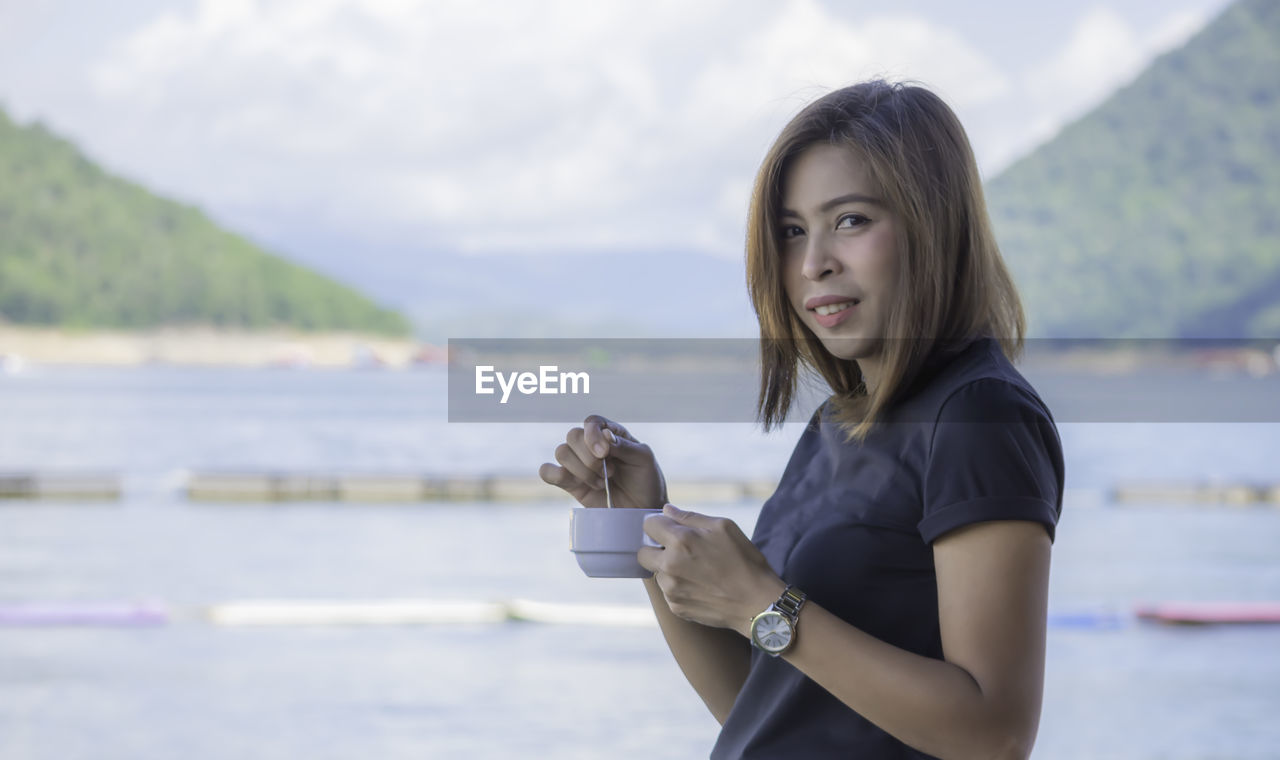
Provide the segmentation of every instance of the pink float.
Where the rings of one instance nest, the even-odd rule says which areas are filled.
[[[1231,624],[1280,623],[1280,602],[1174,602],[1140,606],[1134,611],[1140,619],[1170,624]]]

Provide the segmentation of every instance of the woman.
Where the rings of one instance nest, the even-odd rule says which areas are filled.
[[[1037,731],[1042,693],[1050,549],[1061,505],[1064,463],[1051,413],[1010,362],[1023,347],[1022,306],[993,239],[971,147],[952,110],[925,88],[876,80],[837,90],[809,105],[784,128],[758,172],[751,204],[747,246],[748,286],[762,327],[762,377],[759,412],[766,429],[784,420],[802,366],[821,374],[834,393],[812,416],[749,541],[732,522],[667,506],[645,529],[663,548],[641,548],[639,560],[656,575],[645,584],[666,640],[688,680],[723,727],[712,757],[1021,758],[1029,755]],[[603,506],[602,459],[608,458],[615,505],[650,507],[667,503],[665,483],[652,451],[615,422],[594,415],[571,432],[539,474],[587,506]]]

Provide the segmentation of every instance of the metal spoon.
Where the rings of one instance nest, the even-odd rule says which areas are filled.
[[[613,508],[609,485],[609,478],[606,459],[602,459],[602,465],[604,486],[606,497],[606,502],[607,508]]]

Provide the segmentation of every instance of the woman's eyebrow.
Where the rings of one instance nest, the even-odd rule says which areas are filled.
[[[850,193],[829,200],[820,205],[818,209],[819,212],[826,212],[838,206],[848,203],[860,202],[884,207],[885,205],[881,199],[859,193]],[[788,216],[801,218],[801,215],[794,211],[786,208],[780,208],[780,216]]]

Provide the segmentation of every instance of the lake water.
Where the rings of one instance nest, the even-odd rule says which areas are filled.
[[[43,369],[0,379],[0,470],[98,469],[123,473],[126,497],[117,503],[0,502],[0,603],[155,600],[173,612],[170,624],[145,628],[0,627],[0,758],[410,758],[437,757],[680,758],[706,756],[718,728],[675,667],[656,629],[522,623],[347,627],[225,627],[204,617],[210,606],[237,600],[418,599],[645,604],[638,581],[585,579],[567,551],[568,502],[549,488],[546,502],[525,504],[208,504],[187,502],[179,490],[185,469],[320,470],[533,475],[564,434],[566,425],[447,424],[443,372],[310,372],[155,368],[135,370]],[[1278,424],[1069,424],[1061,425],[1068,465],[1068,494],[1054,549],[1050,612],[1099,614],[1114,625],[1051,627],[1037,758],[1275,758],[1280,737],[1280,626],[1175,628],[1135,623],[1128,614],[1137,603],[1173,600],[1280,600],[1280,509],[1112,505],[1106,490],[1117,482],[1154,479],[1280,482]],[[795,424],[767,437],[746,425],[655,424],[632,429],[656,449],[669,478],[778,476],[801,429]],[[749,530],[760,504],[683,506],[731,516]]]

